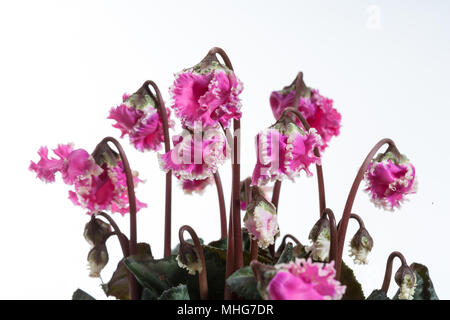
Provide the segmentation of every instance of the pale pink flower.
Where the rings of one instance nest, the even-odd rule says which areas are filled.
[[[416,193],[417,185],[417,180],[415,176],[415,168],[403,154],[399,160],[389,151],[385,154],[381,154],[372,160],[365,175],[366,187],[365,191],[369,193],[375,205],[384,209],[392,210],[400,207],[401,203],[405,200],[407,195],[412,193]]]
[[[222,131],[216,127],[200,133],[198,137],[186,130],[181,136],[173,136],[174,147],[168,152],[159,156],[160,164],[161,169],[165,171],[171,170],[175,176],[182,179],[195,180],[202,180],[212,176],[217,170],[218,166],[222,164],[229,155],[226,138]]]
[[[205,70],[198,70],[198,68],[193,68],[187,69],[175,75],[175,80],[173,86],[169,89],[173,100],[172,107],[176,116],[180,118],[184,126],[193,128],[195,122],[201,122],[204,127],[216,126],[220,123],[225,128],[229,127],[231,119],[240,119],[241,115],[240,109],[241,105],[239,95],[242,91],[243,87],[241,83],[232,70],[215,63],[213,66]]]
[[[116,121],[113,127],[120,129],[122,139],[125,135],[129,135],[130,142],[137,150],[142,151],[152,150],[156,151],[160,149],[164,141],[163,122],[152,98],[148,95],[142,96],[142,92],[138,92],[130,96],[124,94],[123,99],[123,103],[116,107],[111,109],[108,118]],[[170,119],[170,110],[166,110],[168,119],[169,128],[173,127],[174,123]]]
[[[323,263],[313,262],[309,259],[297,259],[293,262],[276,265],[277,272],[270,282],[267,288],[268,299],[273,300],[340,300],[345,292],[346,286],[344,286],[338,281],[334,279],[335,276],[334,261],[330,263]]]
[[[332,100],[321,95],[317,89],[311,89],[309,97],[301,97],[299,102],[298,109],[305,118],[311,127],[317,130],[323,141],[320,150],[324,150],[332,137],[339,135],[341,124],[341,115],[333,106],[333,100]],[[270,102],[275,119],[279,119],[284,109],[293,106],[295,93],[295,87],[290,90],[273,91],[270,97]],[[300,121],[296,120],[299,125]]]

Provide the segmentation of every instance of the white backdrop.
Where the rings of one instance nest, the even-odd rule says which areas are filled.
[[[99,280],[88,277],[86,258],[89,248],[82,235],[84,226],[89,217],[67,199],[68,187],[59,180],[53,184],[44,184],[28,171],[29,160],[38,160],[37,151],[42,144],[53,148],[59,143],[74,142],[76,146],[91,151],[105,135],[119,136],[119,132],[106,117],[110,108],[120,103],[123,92],[133,93],[146,78],[156,81],[169,104],[168,88],[173,80],[173,73],[199,62],[211,47],[220,46],[226,50],[240,79],[244,82],[242,130],[242,177],[251,174],[255,160],[254,135],[273,122],[269,101],[270,92],[292,82],[298,71],[303,70],[306,83],[334,101],[343,118],[341,135],[333,140],[323,159],[328,206],[340,217],[350,187],[359,166],[369,150],[381,138],[390,136],[415,165],[419,182],[419,192],[397,212],[384,212],[374,207],[361,189],[352,210],[363,217],[375,243],[368,266],[353,266],[366,294],[381,286],[387,255],[394,250],[402,251],[409,262],[419,262],[428,266],[438,294],[442,298],[450,298],[448,239],[450,221],[448,187],[450,154],[448,148],[448,112],[450,4],[445,1],[275,1],[78,1],[1,1],[0,6],[0,82],[2,114],[0,118],[1,142],[1,194],[0,243],[1,255],[0,272],[3,276],[0,293],[1,299],[70,299],[75,288],[81,288],[98,298],[104,298]],[[138,198],[150,205],[138,214],[138,238],[151,244],[155,257],[161,257],[163,244],[164,174],[158,169],[156,153],[141,153],[133,149],[127,140],[121,140],[132,165],[147,182],[137,188]],[[281,193],[279,215],[281,233],[293,233],[305,244],[310,229],[318,217],[317,179],[303,176],[294,183],[284,182]],[[173,198],[173,243],[176,243],[176,229],[188,222],[206,242],[217,239],[220,235],[216,189],[212,186],[201,196],[185,196],[175,183]],[[105,282],[109,279],[121,254],[117,241],[110,239],[110,263],[103,272]],[[230,162],[220,169],[227,199],[230,191]],[[124,230],[128,230],[128,217],[113,216]],[[352,221],[348,233],[348,241],[357,228]],[[390,294],[398,289],[392,280]],[[349,256],[343,259],[352,266]]]

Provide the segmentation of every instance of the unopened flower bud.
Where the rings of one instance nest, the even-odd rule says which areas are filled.
[[[89,277],[100,277],[100,273],[106,265],[108,262],[109,258],[107,250],[105,243],[104,243],[96,245],[92,248],[88,254],[88,267],[90,271]]]
[[[399,293],[398,298],[402,300],[412,300],[414,296],[416,284],[417,283],[415,273],[407,266],[401,266],[398,270],[395,275],[395,282],[399,285],[400,289]]]
[[[321,217],[316,223],[313,227],[309,235],[309,238],[312,243],[312,245],[305,248],[307,252],[311,252],[311,259],[318,261],[329,261],[330,242],[331,236],[329,221],[326,217]]]
[[[111,226],[107,223],[100,219],[96,218],[93,214],[90,221],[85,225],[84,237],[91,247],[93,247],[103,242],[106,235],[112,231]]]
[[[367,257],[369,253],[373,247],[373,239],[365,228],[360,228],[353,237],[350,243],[350,257],[353,257],[354,263],[357,264],[367,264]]]
[[[187,269],[189,274],[194,275],[198,272],[200,273],[202,270],[202,265],[197,251],[194,246],[188,242],[184,241],[180,243],[179,252],[176,258],[179,267]]]
[[[275,243],[275,239],[279,236],[279,228],[277,220],[277,214],[275,206],[272,203],[265,199],[263,192],[255,185],[252,189],[252,201],[248,204],[244,220],[244,224],[252,238],[253,239],[258,241],[258,246],[263,249]]]

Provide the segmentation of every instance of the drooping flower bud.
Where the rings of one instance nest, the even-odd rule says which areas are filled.
[[[214,54],[208,54],[200,63],[191,68],[187,68],[175,75],[175,80],[173,86],[169,89],[173,100],[172,107],[177,117],[180,118],[184,126],[193,128],[195,122],[200,121],[204,127],[216,126],[220,124],[225,128],[228,128],[232,119],[239,119],[241,116],[241,105],[239,95],[242,91],[243,87],[242,83],[236,76],[233,71],[220,63]]]
[[[315,129],[310,129],[307,133],[302,129],[287,115],[280,119],[273,125],[267,129],[260,132],[256,137],[257,159],[257,163],[253,171],[252,182],[253,185],[263,185],[270,181],[278,180],[282,180],[286,177],[292,180],[304,170],[309,177],[312,174],[308,167],[312,164],[320,164],[320,157],[315,155],[314,149],[319,147],[322,143],[319,135],[317,135]]]
[[[350,257],[353,257],[354,263],[357,264],[368,264],[367,258],[368,254],[372,250],[373,246],[373,239],[365,228],[360,227],[358,231],[355,234],[350,242]]]
[[[307,260],[298,258],[294,261],[286,264],[279,264],[275,266],[277,270],[267,287],[267,298],[271,300],[336,300],[341,299],[346,289],[340,282],[334,279],[335,276],[334,261],[328,264],[313,262],[309,259]]]
[[[105,244],[105,240],[104,242],[96,245],[89,251],[87,259],[88,261],[88,267],[90,271],[89,277],[100,277],[101,272],[108,262],[109,258],[108,252]]]
[[[179,251],[176,259],[180,268],[185,268],[189,274],[194,275],[198,272],[200,273],[202,270],[202,264],[195,246],[190,243],[186,241],[182,241],[180,244]]]
[[[364,178],[366,182],[366,190],[370,195],[372,200],[376,206],[385,209],[393,210],[394,208],[398,208],[408,194],[416,193],[417,185],[417,180],[415,176],[415,168],[404,155],[397,155],[391,151],[379,154],[374,158],[369,166]]]
[[[416,284],[417,284],[417,280],[415,275],[411,268],[405,265],[399,268],[395,275],[395,282],[399,285],[400,289],[399,293],[398,298],[402,300],[412,300],[414,296]]]
[[[328,219],[323,215],[316,223],[313,227],[309,235],[309,240],[311,241],[312,245],[305,248],[306,252],[311,252],[311,258],[316,261],[328,261],[329,259],[330,248],[331,238],[330,224]]]
[[[124,101],[118,106],[111,109],[108,118],[116,121],[113,127],[120,129],[122,139],[125,135],[129,135],[130,142],[137,150],[142,151],[152,150],[155,151],[159,150],[164,140],[164,136],[162,118],[157,108],[155,99],[145,84],[138,91],[131,95],[124,94],[122,100]],[[170,110],[166,110],[167,114],[169,128],[173,127],[174,123],[170,118]]]
[[[112,232],[111,225],[107,223],[102,220],[95,217],[95,215],[92,215],[90,220],[85,226],[84,233],[84,237],[89,244],[90,244],[91,248],[103,242],[106,235]]]
[[[323,151],[332,137],[339,135],[341,123],[341,115],[333,106],[333,100],[320,95],[319,90],[308,88],[302,80],[301,82],[302,88],[298,88],[301,90],[301,95],[298,106],[293,106],[296,87],[296,79],[292,84],[279,91],[273,91],[270,97],[270,102],[275,119],[279,119],[284,109],[288,107],[298,107],[298,109],[312,128],[316,129],[318,133],[321,137],[323,142],[319,147],[321,151]],[[297,120],[296,120],[299,124],[301,123]]]
[[[265,198],[264,194],[257,186],[253,186],[251,190],[252,194],[252,201],[248,204],[244,218],[244,225],[253,239],[258,241],[258,246],[263,249],[268,247],[270,245],[274,244],[275,240],[279,235],[279,228],[277,220],[277,214],[275,206]]]

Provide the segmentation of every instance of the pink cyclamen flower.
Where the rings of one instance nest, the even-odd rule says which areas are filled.
[[[320,150],[323,151],[332,137],[339,135],[341,124],[341,115],[333,106],[333,100],[322,96],[317,89],[310,89],[308,97],[301,97],[299,102],[298,109],[312,128],[316,129],[323,141]],[[295,88],[289,88],[291,89],[271,92],[270,101],[272,111],[276,119],[279,119],[284,109],[293,106],[295,93]],[[296,120],[299,125],[301,123],[297,120]]]
[[[399,208],[401,204],[405,199],[406,195],[417,192],[417,180],[415,176],[415,168],[404,155],[397,157],[390,151],[384,154],[380,154],[371,162],[365,175],[366,187],[365,191],[369,193],[374,204],[378,207],[391,210],[395,208]]]
[[[323,263],[313,262],[309,259],[297,259],[293,262],[276,265],[278,271],[269,283],[267,287],[267,296],[269,300],[337,300],[341,299],[346,290],[346,286],[340,284],[340,282],[334,279],[335,274],[334,261],[330,263]]]
[[[126,184],[126,177],[123,171],[123,164],[119,159],[115,165],[105,163],[101,166],[97,165],[91,155],[85,149],[78,149],[74,150],[71,144],[61,145],[52,151],[60,158],[48,158],[48,147],[41,147],[38,154],[42,157],[38,163],[31,162],[29,169],[37,173],[37,177],[46,182],[55,182],[55,173],[60,172],[62,176],[64,183],[74,186],[74,191],[69,191],[69,198],[74,204],[82,207],[88,210],[88,214],[102,210],[110,210],[113,212],[120,212],[122,215],[129,211],[128,204],[128,196]],[[147,206],[136,199],[137,210]],[[135,172],[135,185],[140,181]]]
[[[270,181],[277,180],[282,180],[286,177],[292,180],[299,175],[302,170],[309,176],[313,175],[309,169],[310,164],[320,164],[320,157],[315,155],[314,150],[316,148],[320,149],[322,143],[320,137],[312,127],[307,133],[301,129],[293,122],[288,122],[288,124],[277,122],[275,125],[259,133],[256,138],[257,158],[257,163],[253,171],[252,180],[252,185],[263,185]]]
[[[202,69],[198,66],[184,70],[176,75],[174,83],[170,90],[173,101],[172,107],[176,116],[182,120],[184,126],[193,128],[195,122],[201,122],[204,127],[216,126],[220,123],[224,128],[228,128],[232,119],[238,119],[242,116],[240,111],[241,105],[239,95],[243,91],[243,86],[241,82],[236,76],[233,71],[215,62],[209,66]]]
[[[120,129],[122,139],[125,135],[129,135],[130,142],[137,150],[142,151],[151,150],[156,151],[160,149],[164,139],[163,125],[162,120],[153,100],[149,95],[139,91],[130,96],[123,94],[123,103],[116,107],[111,109],[108,118],[116,121],[113,127]],[[166,109],[167,113],[169,127],[173,127],[174,123],[170,119],[170,111]]]
[[[187,194],[197,193],[202,194],[207,186],[213,183],[213,179],[210,177],[207,178],[194,180],[184,179],[179,180],[181,184],[182,190]]]
[[[184,131],[183,135],[173,137],[174,147],[168,152],[159,156],[160,166],[162,170],[167,171],[171,170],[175,176],[182,179],[195,180],[202,180],[210,177],[216,172],[219,165],[222,164],[229,155],[229,151],[227,146],[226,137],[219,128],[215,127],[202,132],[198,135],[192,134],[188,131]]]

